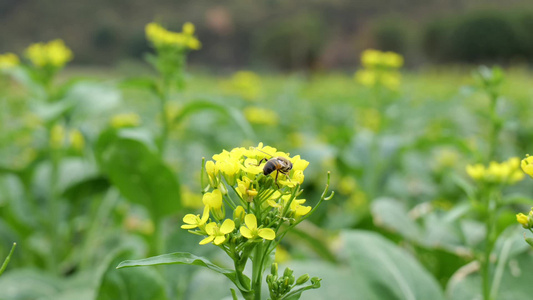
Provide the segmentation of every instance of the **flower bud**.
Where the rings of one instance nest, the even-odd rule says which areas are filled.
[[[321,287],[320,281],[323,280],[317,277],[313,277],[312,279],[311,277],[311,282],[313,286],[313,288],[320,288],[320,285]]]
[[[306,283],[310,278],[308,274],[303,274],[305,275],[301,275],[298,279],[297,278],[296,285],[301,285]]]
[[[290,268],[286,268],[283,275],[284,277],[288,277],[292,276],[293,272]]]
[[[278,264],[276,263],[272,263],[271,268],[271,274],[273,275],[277,275],[278,273]]]

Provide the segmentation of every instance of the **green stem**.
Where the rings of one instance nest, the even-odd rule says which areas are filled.
[[[491,285],[491,267],[490,257],[495,243],[494,218],[495,211],[496,211],[494,195],[493,191],[489,191],[489,192],[486,198],[485,205],[486,216],[485,220],[486,236],[486,243],[483,255],[480,261],[481,265],[482,284],[483,300],[492,300],[490,293]]]
[[[161,89],[159,93],[160,111],[162,124],[161,131],[158,143],[159,149],[161,156],[165,155],[164,154],[165,148],[168,138],[169,132],[169,124],[168,115],[166,111],[166,108],[169,96],[169,86],[168,79],[164,79],[161,85]]]
[[[255,252],[253,256],[252,265],[253,269],[252,270],[252,288],[254,295],[254,300],[261,300],[262,275],[263,263],[263,243],[261,242],[256,245]]]
[[[49,270],[55,273],[59,273],[59,265],[58,267],[60,252],[60,245],[62,245],[58,225],[60,222],[61,217],[60,212],[60,202],[58,189],[59,175],[59,163],[61,159],[61,149],[51,149],[51,166],[50,183],[48,199],[48,209],[49,215],[45,216],[48,220],[51,241],[50,250]]]

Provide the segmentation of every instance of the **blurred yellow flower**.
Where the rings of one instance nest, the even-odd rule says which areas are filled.
[[[71,50],[67,47],[61,39],[57,39],[46,43],[36,43],[29,46],[26,50],[26,55],[33,65],[40,67],[48,67],[61,68],[68,62],[73,59],[73,54]]]
[[[516,215],[517,222],[521,224],[523,227],[527,229],[529,225],[529,223],[528,216],[522,213],[520,213]]]
[[[249,71],[241,71],[234,73],[230,80],[224,81],[221,82],[221,87],[226,93],[239,96],[246,100],[251,101],[257,100],[261,93],[261,81],[260,77],[256,73]]]
[[[248,107],[244,109],[244,114],[246,118],[249,122],[253,124],[268,125],[272,126],[278,124],[279,118],[278,114],[274,111],[269,109],[257,107]]]
[[[77,151],[79,152],[83,151],[85,145],[85,141],[83,135],[80,131],[76,129],[72,129],[69,133],[69,138],[71,147]]]
[[[63,126],[59,125],[54,125],[51,130],[50,133],[49,143],[51,148],[58,149],[62,148],[64,143],[65,137],[66,136],[65,129]]]
[[[521,163],[521,167],[524,172],[530,176],[533,177],[533,157],[528,155],[527,153],[526,158],[522,159]]]
[[[6,53],[4,54],[0,54],[0,70],[5,69],[9,69],[14,67],[20,64],[20,60],[19,60],[18,56],[12,53]]]
[[[523,179],[524,175],[520,170],[520,158],[514,157],[508,160],[501,163],[493,161],[486,167],[480,164],[470,165],[466,165],[466,171],[469,176],[473,179],[477,181],[481,181],[489,183],[508,184],[514,184]]]
[[[121,113],[123,114],[118,114],[112,117],[110,121],[110,125],[114,128],[119,129],[117,128],[130,127],[135,127],[140,125],[140,117],[138,114],[134,113]]]
[[[198,39],[194,36],[195,28],[193,24],[188,22],[183,25],[182,32],[173,32],[166,29],[159,24],[154,22],[146,24],[145,31],[147,40],[153,44],[155,48],[163,48],[167,47],[180,49],[184,49],[197,50],[201,48],[201,44]]]
[[[359,83],[368,87],[381,86],[394,91],[399,88],[401,80],[401,74],[396,70],[403,65],[404,60],[402,56],[393,52],[384,52],[372,49],[364,50],[361,56],[361,63],[364,68],[356,72],[354,78]]]

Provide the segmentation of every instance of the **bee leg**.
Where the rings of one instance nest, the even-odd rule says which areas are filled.
[[[266,160],[268,159],[265,158],[261,159],[257,165],[257,166],[262,165],[260,164],[264,161],[268,161]]]
[[[278,180],[278,176],[280,171],[278,169],[276,172],[275,181],[277,188],[280,189],[280,187],[277,180]]]
[[[281,173],[285,175],[288,181],[291,182],[290,177],[291,176],[287,173],[289,172],[284,172],[280,171]]]

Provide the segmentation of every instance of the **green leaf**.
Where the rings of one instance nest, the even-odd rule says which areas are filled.
[[[178,124],[191,115],[197,112],[212,110],[220,112],[226,115],[232,119],[241,129],[245,135],[249,138],[253,139],[255,135],[252,128],[246,119],[239,110],[232,107],[227,106],[213,102],[207,101],[195,101],[188,103],[184,106],[176,117],[171,121],[175,124]]]
[[[502,233],[498,239],[492,254],[498,259],[493,266],[491,274],[491,299],[505,300],[520,299],[531,299],[531,290],[530,285],[533,280],[533,275],[530,271],[533,267],[533,255],[528,245],[524,243],[521,226],[512,226]],[[478,262],[475,261],[460,268],[450,279],[446,288],[446,293],[449,299],[457,300],[481,298],[481,279]]]
[[[365,231],[351,230],[353,231],[343,231],[340,236],[339,259],[343,261],[340,265],[336,265],[319,262],[290,263],[291,268],[298,274],[307,273],[312,277],[317,276],[323,279],[321,283],[322,287],[318,289],[305,292],[305,300],[324,299],[354,300],[405,299],[430,299],[435,300],[444,299],[443,294],[437,282],[430,273],[426,270],[409,254],[391,242],[377,234]]]
[[[101,168],[113,184],[118,188],[122,195],[131,201],[145,206],[150,212],[153,218],[157,220],[167,215],[175,213],[181,208],[180,195],[180,187],[177,177],[172,171],[162,160],[150,141],[142,134],[135,134],[134,130],[128,130],[104,132],[99,139],[96,151],[97,157]]]
[[[127,257],[131,257],[132,252],[128,249],[117,255],[110,264],[102,279],[96,300],[164,300],[168,299],[166,295],[165,287],[165,283],[159,272],[154,269],[150,269],[116,270],[114,267],[117,263]]]
[[[5,259],[0,269],[0,276],[4,272],[7,267],[8,264],[13,254],[16,247],[16,243],[13,243],[12,247],[8,255]]]
[[[250,290],[242,284],[237,280],[236,272],[233,270],[227,269],[220,267],[203,257],[199,257],[189,253],[183,252],[176,252],[174,253],[166,254],[144,259],[122,261],[117,267],[117,269],[132,267],[178,264],[193,265],[205,267],[223,275],[230,279],[240,290],[245,291]],[[250,287],[250,280],[245,276],[246,282],[243,284]]]

